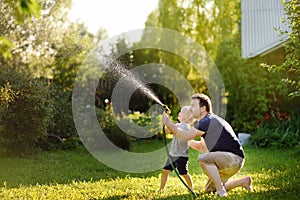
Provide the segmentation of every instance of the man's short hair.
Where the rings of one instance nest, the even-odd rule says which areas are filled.
[[[212,107],[210,98],[206,95],[201,93],[197,93],[193,95],[192,98],[193,99],[198,99],[199,101],[199,103],[200,107],[204,106],[206,107],[206,111],[209,113],[212,113]]]

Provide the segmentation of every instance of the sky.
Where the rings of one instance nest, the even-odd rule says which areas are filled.
[[[96,33],[101,27],[106,29],[109,37],[113,37],[122,33],[136,29],[141,29],[145,27],[144,24],[149,14],[156,8],[158,4],[158,0],[73,0],[73,5],[69,14],[70,18],[74,21],[77,19],[84,23],[88,28],[91,33]]]

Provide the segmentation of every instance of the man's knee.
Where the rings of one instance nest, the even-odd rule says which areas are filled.
[[[203,168],[205,164],[203,161],[199,160],[198,159],[198,163],[201,168]]]

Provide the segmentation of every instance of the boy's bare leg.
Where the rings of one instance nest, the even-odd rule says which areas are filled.
[[[170,174],[170,170],[167,170],[163,169],[162,171],[161,178],[161,182],[159,191],[164,191],[164,190],[168,177],[169,172]]]
[[[193,190],[193,186],[192,179],[189,173],[186,174],[182,176],[185,178],[185,179],[188,186]]]
[[[233,180],[229,180],[229,181],[225,183],[225,186],[224,184],[226,191],[231,190],[237,187],[244,187],[246,190],[251,191],[252,189],[252,180],[250,176],[247,176],[245,177]]]

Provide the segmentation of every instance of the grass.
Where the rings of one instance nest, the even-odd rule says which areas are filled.
[[[157,193],[160,182],[160,170],[152,172],[140,174],[130,174],[112,169],[100,163],[83,148],[81,147],[71,151],[64,151],[42,152],[32,156],[22,158],[18,157],[0,158],[0,199],[113,199],[192,199],[192,196],[179,180],[174,173],[170,173],[165,192],[161,194]],[[300,186],[300,161],[299,157],[294,150],[288,149],[267,149],[245,146],[246,157],[246,162],[244,167],[236,177],[247,175],[253,176],[253,192],[247,192],[242,189],[237,189],[230,191],[227,199],[297,199]],[[198,195],[198,199],[216,199],[217,197],[212,194],[203,194],[203,188],[206,182],[206,177],[196,162],[197,152],[191,150],[190,155],[189,170],[194,182],[195,191]],[[151,151],[163,146],[163,141],[157,141],[144,141],[137,143],[133,143],[132,150],[136,152],[142,152]]]

